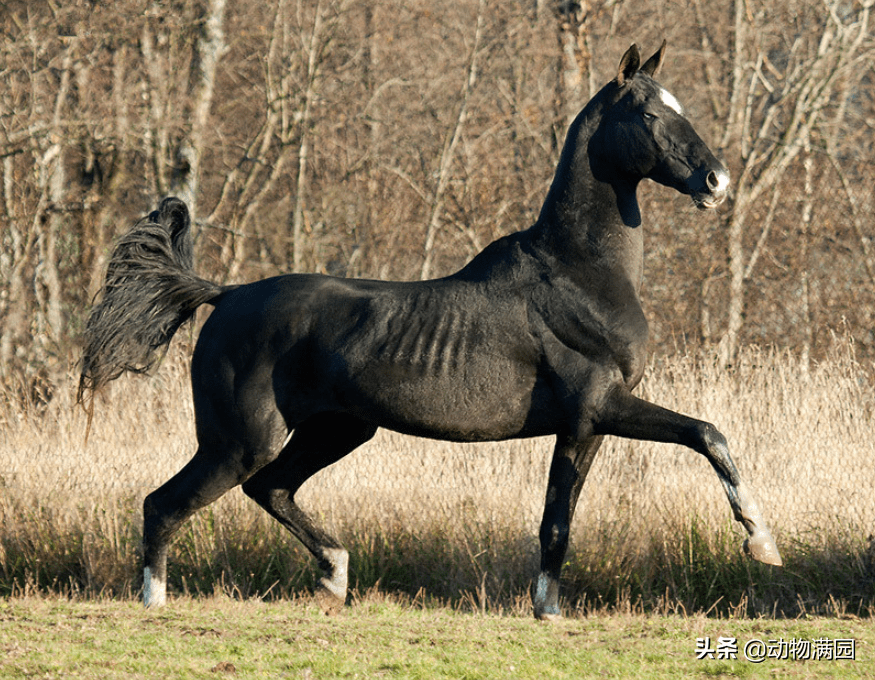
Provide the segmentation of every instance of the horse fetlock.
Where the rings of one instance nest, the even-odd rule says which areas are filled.
[[[166,579],[158,570],[154,570],[147,566],[144,570],[143,603],[146,608],[161,606],[165,605],[166,601]]]
[[[533,601],[533,608],[535,618],[542,621],[553,622],[560,620],[562,617],[558,602],[559,585],[557,579],[542,571],[539,575],[535,585]]]
[[[319,582],[320,589],[326,591],[342,602],[345,601],[348,582],[348,566],[349,556],[347,551],[341,548],[322,549],[322,558],[319,564],[327,574]]]
[[[325,614],[332,615],[339,613],[343,609],[346,600],[348,581],[348,564],[349,556],[347,551],[341,548],[322,548],[319,561],[320,567],[324,570],[326,575],[319,579],[314,595],[316,601]]]

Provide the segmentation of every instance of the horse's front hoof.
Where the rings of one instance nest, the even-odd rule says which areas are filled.
[[[541,612],[535,614],[535,618],[539,621],[550,623],[557,623],[563,621],[563,616],[559,613],[555,613]]]
[[[753,559],[763,563],[775,566],[783,566],[783,562],[775,542],[771,535],[768,531],[758,531],[744,541],[743,547],[743,551]]]

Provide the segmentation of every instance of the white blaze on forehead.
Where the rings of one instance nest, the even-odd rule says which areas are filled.
[[[663,87],[660,91],[660,97],[663,103],[680,115],[684,115],[683,107],[674,95],[665,89]]]

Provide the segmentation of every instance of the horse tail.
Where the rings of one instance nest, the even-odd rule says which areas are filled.
[[[99,301],[92,309],[84,332],[84,345],[77,399],[82,404],[89,391],[91,398],[86,406],[90,424],[93,411],[93,394],[125,372],[147,373],[163,355],[176,331],[204,303],[217,303],[222,294],[233,288],[222,286],[198,277],[194,272],[190,216],[186,203],[176,198],[165,198],[156,210],[140,220],[120,240],[112,253]]]

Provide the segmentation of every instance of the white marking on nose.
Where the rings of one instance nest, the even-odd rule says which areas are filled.
[[[727,189],[730,182],[730,177],[728,173],[724,171],[720,171],[715,173],[717,179],[717,183],[713,189],[714,193],[722,193]]]
[[[680,115],[684,115],[683,107],[682,106],[675,96],[665,89],[660,89],[660,97],[663,103]]]

